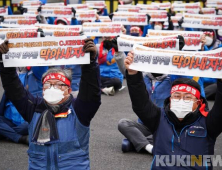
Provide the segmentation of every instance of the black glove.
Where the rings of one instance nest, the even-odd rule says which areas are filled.
[[[40,37],[45,37],[45,35],[42,29],[40,27],[39,29],[38,27],[37,32],[40,32]]]
[[[95,61],[97,53],[97,48],[92,39],[89,38],[84,40],[85,42],[85,43],[83,47],[83,52],[85,53],[89,52],[90,54],[90,60],[91,62]]]
[[[39,23],[41,23],[42,20],[40,15],[37,15],[36,18]]]
[[[147,18],[147,24],[149,24],[151,17],[149,14],[146,14]]]
[[[23,13],[27,13],[28,11],[28,9],[27,8],[23,8],[22,13],[23,15]]]
[[[118,51],[117,38],[120,36],[118,36],[116,37],[111,40],[112,44],[112,46],[115,50],[115,52],[119,52]]]
[[[37,10],[39,12],[41,12],[42,8],[40,5]]]
[[[4,22],[4,16],[0,16],[0,22]]]
[[[8,40],[6,40],[1,44],[0,45],[0,59],[2,62],[2,54],[6,54],[9,50],[8,45]]]
[[[76,12],[75,8],[73,8],[72,6],[72,11],[74,15],[75,18]]]
[[[185,45],[185,41],[183,36],[179,35],[178,35],[177,39],[179,39],[179,50],[181,51]]]
[[[178,21],[179,27],[182,27],[182,23],[184,22],[184,18],[183,17]]]
[[[112,12],[110,15],[109,13],[109,18],[112,20],[114,14]]]
[[[167,15],[168,19],[168,23],[171,19],[171,15],[168,11]]]

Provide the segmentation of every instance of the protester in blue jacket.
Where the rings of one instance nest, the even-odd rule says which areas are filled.
[[[3,64],[0,64],[0,69],[2,82],[7,99],[8,97],[22,115],[25,120],[29,123],[29,148],[28,152],[29,158],[29,169],[50,169],[71,170],[75,169],[80,170],[90,170],[89,151],[89,143],[90,123],[101,103],[100,78],[98,65],[95,59],[97,54],[97,50],[92,40],[86,38],[83,48],[84,53],[90,52],[90,64],[84,65],[82,67],[82,73],[79,93],[77,99],[74,99],[72,95],[70,94],[72,90],[71,87],[72,76],[70,72],[62,69],[54,68],[48,70],[42,77],[43,89],[43,98],[39,97],[36,98],[25,89],[18,78],[15,68],[4,68]],[[4,54],[8,52],[7,42],[6,41],[0,45],[0,53]]]
[[[178,79],[172,83],[171,96],[165,100],[164,108],[159,108],[151,101],[146,89],[141,72],[129,69],[130,64],[132,64],[134,58],[133,53],[129,53],[125,61],[127,85],[128,85],[129,93],[132,103],[133,110],[142,121],[149,129],[153,135],[154,141],[154,146],[153,150],[154,158],[151,167],[152,170],[162,169],[173,170],[184,169],[184,164],[176,164],[181,161],[181,159],[185,160],[188,169],[194,169],[199,170],[208,169],[212,169],[211,159],[202,159],[201,165],[197,164],[191,165],[187,159],[189,159],[193,156],[198,159],[200,155],[214,155],[214,148],[216,140],[222,131],[222,126],[221,122],[222,116],[221,112],[222,108],[221,101],[222,103],[222,80],[217,80],[217,92],[215,102],[213,107],[210,111],[206,109],[207,107],[207,102],[201,95],[201,90],[199,85],[195,80],[184,78]],[[164,155],[168,155],[170,159],[165,159]]]

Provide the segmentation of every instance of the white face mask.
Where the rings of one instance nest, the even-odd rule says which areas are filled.
[[[213,41],[213,38],[209,37],[210,36],[206,36],[206,45],[208,46],[212,45]]]
[[[188,113],[192,112],[193,104],[195,102],[191,101],[188,103],[184,102],[184,100],[182,100],[182,99],[177,102],[175,102],[175,101],[171,99],[171,105],[170,109],[177,117],[178,118],[184,118]]]
[[[218,35],[221,36],[222,36],[222,29],[219,29],[218,31]]]
[[[50,104],[56,104],[60,102],[65,96],[64,95],[64,91],[60,90],[61,89],[56,89],[53,87],[49,88],[51,89],[46,89],[43,93],[43,98]]]
[[[154,28],[154,30],[162,30],[162,26],[158,25],[155,25]]]

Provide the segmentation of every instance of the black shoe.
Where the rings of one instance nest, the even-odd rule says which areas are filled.
[[[123,139],[122,144],[122,152],[126,153],[125,152],[135,151],[135,149],[132,143],[127,139]]]
[[[23,136],[19,139],[18,143],[20,143],[24,144],[29,145],[29,136],[27,135],[28,136]]]

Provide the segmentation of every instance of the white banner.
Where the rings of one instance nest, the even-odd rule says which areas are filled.
[[[118,12],[139,12],[140,8],[139,6],[133,5],[118,5]]]
[[[97,11],[95,10],[83,10],[85,11],[80,10],[82,11],[77,11],[75,17],[76,15],[76,19],[80,21],[95,21],[96,19]]]
[[[127,51],[127,52],[132,50],[134,44],[139,44],[147,47],[154,48],[166,49],[179,50],[179,41],[176,36],[164,37],[138,37],[126,35],[121,35],[117,40],[118,47],[118,51],[123,51],[123,52]]]
[[[102,22],[112,22],[112,20],[107,16],[99,16],[99,20]]]
[[[42,5],[40,14],[44,16],[45,17],[52,17],[50,16],[54,17],[52,16],[57,17],[70,17],[70,18],[74,16],[72,10],[72,8],[68,6],[43,6]]]
[[[188,3],[176,4],[178,3],[174,4],[176,3],[172,4],[172,6],[174,11],[191,11],[189,10],[199,12],[200,6],[200,2],[197,3]]]
[[[46,3],[45,6],[64,6],[64,3]]]
[[[165,10],[140,10],[141,13],[145,13],[150,15],[151,19],[150,18],[150,22],[154,22],[156,21],[163,22],[168,20],[167,11]]]
[[[38,7],[32,7],[24,6],[22,7],[27,9],[27,12],[25,13],[22,14],[24,15],[38,15],[39,14],[38,9]]]
[[[0,7],[0,16],[3,16],[8,15],[8,8],[6,7]]]
[[[84,35],[89,36],[94,36],[98,37],[107,36],[116,36],[122,34],[122,24],[118,23],[106,22],[102,23],[100,22],[97,22],[93,23],[84,23],[83,25],[83,29]]]
[[[159,9],[170,9],[171,5],[171,3],[169,2],[160,3],[152,2],[151,5],[158,5],[159,7]]]
[[[14,25],[35,25],[33,24],[37,23],[37,21],[36,16],[31,16],[21,15],[15,16],[17,15],[7,15],[9,16],[4,16],[4,21],[0,23],[2,24],[11,25],[11,24]]]
[[[23,6],[40,6],[41,5],[41,1],[22,1]]]
[[[182,25],[182,27],[189,28],[195,28],[212,29],[222,29],[222,16],[216,15],[206,15],[190,14],[184,14],[184,21]]]
[[[158,10],[159,8],[159,6],[158,5],[144,4],[137,4],[138,7],[140,7],[140,10]],[[124,6],[125,6],[125,5],[124,4]]]
[[[118,22],[123,24],[124,25],[147,25],[147,17],[145,13],[141,13],[125,12],[114,12],[113,19],[112,17],[112,22]]]
[[[35,24],[36,27],[43,29],[43,31],[48,30],[52,30],[65,31],[69,31],[78,32],[78,33],[82,31],[82,25],[76,25],[70,26],[72,25],[68,26],[70,25],[57,25],[41,24]]]
[[[83,48],[85,36],[80,36],[78,37],[69,37],[57,38],[53,37],[49,39],[48,37],[43,38],[39,38],[15,39],[10,39],[8,44],[9,48],[9,52],[1,57],[3,58],[4,67],[14,67],[37,66],[45,66],[60,65],[83,64],[90,64],[90,58],[89,53],[83,53],[82,46]]]
[[[184,37],[185,41],[185,45],[183,49],[184,50],[190,51],[193,50],[200,50],[201,48],[201,39],[200,39],[203,34],[203,32],[197,31],[178,31],[156,30],[149,30],[148,32],[148,36],[151,37],[167,36],[178,35],[182,35]]]
[[[86,1],[86,5],[87,4],[89,8],[98,9],[105,8],[106,4],[105,5],[105,1]]]
[[[222,1],[220,0],[207,0],[206,5],[206,7],[212,7],[221,8],[222,6]]]
[[[0,38],[1,40],[10,39],[27,38],[33,38],[40,37],[40,33],[37,32],[37,28],[1,28],[0,31]]]
[[[204,15],[216,15],[216,11],[215,8],[202,8],[202,11]]]
[[[89,10],[89,9],[88,5],[84,4],[68,4],[69,7],[73,7],[76,11],[79,10]]]
[[[184,75],[190,76],[218,78],[222,78],[222,58],[221,60],[222,54],[222,48],[205,52],[186,52],[182,51],[164,50],[150,48],[135,44],[133,48],[134,54],[134,62],[130,65],[130,69],[146,72],[159,73],[167,74]]]

